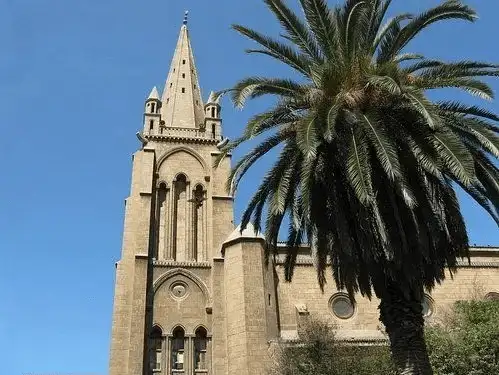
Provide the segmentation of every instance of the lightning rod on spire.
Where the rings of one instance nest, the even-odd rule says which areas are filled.
[[[183,24],[186,25],[187,25],[188,19],[188,13],[190,12],[186,11],[185,11],[184,15]]]

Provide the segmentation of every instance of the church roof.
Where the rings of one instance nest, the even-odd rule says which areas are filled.
[[[195,64],[187,26],[187,18],[185,18],[180,33],[162,96],[162,118],[165,122],[165,127],[197,128],[200,124],[204,123],[204,107],[201,95],[197,70]]]
[[[231,242],[235,240],[246,238],[247,240],[248,238],[255,239],[264,239],[264,237],[261,233],[256,231],[252,223],[248,223],[245,229],[241,232],[241,227],[239,224],[237,227],[229,236],[224,242],[224,244],[230,243]]]

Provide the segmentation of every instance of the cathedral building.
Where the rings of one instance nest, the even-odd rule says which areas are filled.
[[[224,143],[220,104],[213,94],[204,103],[186,22],[184,20],[162,94],[154,87],[145,102],[143,130],[136,134],[143,145],[133,156],[131,190],[126,202],[121,260],[117,261],[109,375],[149,375],[156,374],[259,375],[265,373],[273,343],[297,339],[300,324],[312,315],[329,321],[338,327],[337,335],[342,340],[362,344],[383,343],[386,339],[378,319],[377,301],[359,297],[354,304],[330,282],[323,293],[319,289],[310,249],[305,246],[300,251],[293,283],[285,283],[282,265],[284,258],[279,256],[266,267],[263,254],[264,238],[249,225],[242,233],[234,224],[233,200],[224,187],[231,168],[229,156],[216,169],[212,166]],[[456,300],[475,298],[497,298],[499,294],[499,248],[473,248],[471,263],[463,261],[457,275],[425,296],[424,309],[428,319],[436,319]]]

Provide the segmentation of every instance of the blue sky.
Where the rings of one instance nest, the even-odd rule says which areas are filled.
[[[119,259],[125,198],[128,194],[132,154],[139,146],[134,134],[141,128],[143,102],[153,85],[163,86],[185,8],[190,10],[189,27],[205,100],[209,90],[226,88],[245,75],[282,75],[288,72],[262,57],[244,55],[243,49],[252,45],[230,30],[230,23],[242,23],[276,35],[278,27],[260,1],[84,0],[2,0],[0,4],[0,172],[0,299],[0,374],[107,373],[115,262]],[[469,58],[499,62],[499,51],[496,46],[498,4],[494,1],[469,0],[482,17],[476,24],[453,23],[433,28],[409,48],[437,58],[457,59]],[[465,198],[462,203],[472,243],[499,245],[499,234],[494,222],[473,203]],[[267,101],[254,102],[241,112],[224,101],[224,134],[234,139],[250,115],[266,107]],[[250,173],[238,194],[236,202],[236,220],[240,214],[258,179],[268,164],[268,159]],[[392,11],[415,10],[437,4],[437,0],[395,0]],[[453,92],[447,92],[449,98],[469,99]],[[499,113],[498,102],[485,105]]]

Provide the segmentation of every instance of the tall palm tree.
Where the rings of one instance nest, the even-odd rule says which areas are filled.
[[[291,79],[255,77],[246,78],[229,90],[236,106],[243,106],[246,100],[268,95],[276,98],[276,105],[249,120],[242,136],[224,147],[221,157],[252,137],[267,134],[266,138],[236,164],[228,182],[233,192],[250,167],[270,150],[280,147],[280,154],[249,203],[242,217],[242,228],[251,220],[259,230],[264,212],[268,257],[276,249],[277,237],[284,217],[289,217],[288,247],[285,268],[286,279],[291,281],[299,243],[309,241],[317,263],[318,281],[322,288],[326,280],[325,271],[329,265],[338,288],[347,290],[352,297],[358,292],[370,298],[373,291],[380,300],[380,317],[389,336],[393,358],[400,374],[432,374],[423,334],[424,322],[421,303],[425,289],[430,289],[445,279],[445,270],[456,271],[457,258],[468,256],[468,237],[454,188],[459,186],[478,202],[499,224],[499,170],[495,163],[499,157],[498,116],[480,107],[453,101],[433,102],[426,96],[429,90],[453,87],[484,99],[493,99],[493,90],[480,78],[499,75],[498,65],[472,61],[443,62],[405,51],[408,44],[430,25],[449,19],[475,21],[476,13],[459,0],[448,0],[420,15],[402,14],[386,20],[391,0],[348,0],[341,6],[329,8],[326,0],[300,0],[305,19],[300,18],[281,0],[263,0],[282,26],[282,38],[275,39],[243,26],[232,26],[241,34],[259,44],[259,48],[247,52],[267,55],[292,68],[297,74]]]

